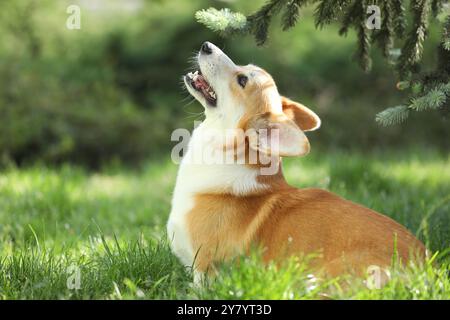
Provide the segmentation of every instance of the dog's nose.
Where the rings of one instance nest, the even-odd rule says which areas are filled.
[[[208,42],[204,42],[201,47],[201,52],[205,54],[211,54],[212,52],[212,47],[210,43]]]

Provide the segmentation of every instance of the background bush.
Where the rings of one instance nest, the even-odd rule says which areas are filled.
[[[273,32],[267,45],[259,49],[250,38],[221,39],[195,22],[193,16],[196,10],[212,5],[209,1],[115,1],[102,5],[102,1],[79,1],[82,12],[82,30],[69,30],[65,28],[67,6],[78,1],[43,1],[21,0],[0,3],[0,63],[0,154],[4,162],[12,161],[19,164],[41,161],[52,163],[71,161],[94,167],[114,159],[134,164],[145,158],[167,152],[171,146],[170,135],[173,129],[180,127],[192,128],[193,119],[201,119],[202,108],[196,103],[191,104],[187,93],[183,92],[180,77],[189,67],[188,59],[206,39],[223,48],[238,64],[255,63],[272,73],[282,93],[300,101],[317,111],[324,123],[319,131],[311,134],[314,147],[344,149],[402,148],[431,145],[448,152],[450,128],[448,121],[439,114],[425,113],[416,115],[404,125],[388,128],[379,127],[374,120],[375,114],[389,106],[397,104],[405,98],[395,89],[396,79],[376,52],[373,71],[365,75],[351,58],[354,48],[353,33],[347,38],[339,37],[334,26],[320,31],[315,30],[310,10],[305,12],[299,25],[287,33]],[[262,1],[247,2],[239,1],[230,4],[235,9],[248,12],[259,7]],[[431,65],[434,58],[425,49],[425,59]],[[438,40],[437,32],[432,33],[432,46]],[[221,3],[214,1],[214,6],[220,7]]]

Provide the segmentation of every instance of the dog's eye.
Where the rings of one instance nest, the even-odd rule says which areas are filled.
[[[243,88],[245,88],[246,84],[247,84],[248,78],[247,76],[240,74],[242,75],[238,75],[237,78],[238,84]]]

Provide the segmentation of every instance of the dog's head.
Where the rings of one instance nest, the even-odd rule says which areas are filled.
[[[269,132],[274,129],[278,129],[279,142],[278,151],[279,156],[294,156],[307,154],[310,148],[308,140],[303,132],[317,129],[320,125],[320,119],[314,112],[301,104],[279,95],[274,79],[263,69],[253,65],[238,66],[225,54],[217,47],[211,43],[204,42],[197,56],[198,70],[184,75],[184,81],[188,90],[205,108],[206,121],[214,125],[215,129],[223,130],[241,128],[245,130],[252,129],[257,132],[263,128]],[[250,147],[264,153],[271,153],[270,146],[267,140],[249,136]]]

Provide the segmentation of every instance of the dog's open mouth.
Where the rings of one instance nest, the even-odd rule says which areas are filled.
[[[202,74],[201,71],[195,71],[194,73],[190,72],[186,75],[187,79],[189,83],[194,89],[202,94],[208,103],[212,106],[216,106],[217,101],[217,97],[215,92],[211,86],[206,80]]]

